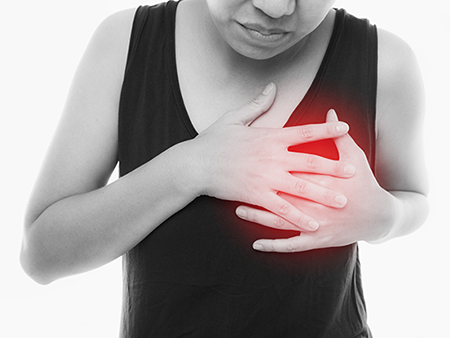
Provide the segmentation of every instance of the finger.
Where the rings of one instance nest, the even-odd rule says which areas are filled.
[[[336,111],[334,109],[330,109],[327,113],[326,122],[337,122],[339,121],[338,118]]]
[[[349,128],[348,124],[341,122],[330,122],[328,123],[316,124],[312,124],[300,126],[290,127],[284,128],[278,131],[278,136],[281,142],[287,147],[293,145],[311,142],[326,139],[330,139],[342,136],[348,132]]]
[[[319,226],[318,222],[311,217],[305,214],[290,203],[276,194],[275,193],[265,194],[265,199],[263,203],[259,203],[259,205],[265,208],[269,211],[279,216],[294,225],[299,229],[296,230],[309,231],[316,231]]]
[[[258,240],[253,243],[253,248],[258,251],[270,252],[289,253],[306,251],[315,248],[313,245],[314,244],[311,237],[308,233],[302,233],[298,236],[285,239],[276,239],[272,240],[268,239],[262,239]]]
[[[276,94],[276,87],[274,83],[269,83],[262,92],[251,101],[240,108],[235,110],[231,111],[224,115],[224,119],[229,123],[233,124],[248,125],[252,122],[258,117],[267,111],[272,105],[274,101]]]
[[[344,178],[352,177],[356,173],[356,168],[351,164],[347,162],[339,160],[340,161],[331,160],[320,156],[294,152],[289,152],[285,159],[284,164],[288,171],[293,172],[300,172],[320,174]]]
[[[298,227],[294,225],[282,218],[268,211],[254,208],[247,206],[243,205],[236,208],[236,213],[238,217],[244,220],[255,223],[272,228],[275,228],[281,230],[294,230],[299,231]]]
[[[303,179],[295,177],[289,174],[289,175],[283,182],[281,187],[279,191],[295,196],[304,198],[321,204],[327,206],[335,208],[343,208],[347,203],[347,198],[342,194],[319,185],[315,184]]]
[[[350,135],[348,133],[340,137],[335,138],[334,141],[339,153],[341,159],[348,159],[352,157],[356,152],[361,153],[363,152]],[[330,109],[327,114],[327,119],[326,117],[327,122],[337,122],[338,118],[337,114],[334,109]]]
[[[355,154],[364,154],[364,153],[361,148],[360,148],[349,134],[341,136],[335,139],[334,140],[336,147],[339,153],[340,158],[344,160],[349,160],[353,158],[354,159]]]

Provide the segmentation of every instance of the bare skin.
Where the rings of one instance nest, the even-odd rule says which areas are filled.
[[[186,29],[177,31],[179,41],[180,34],[191,40],[199,31],[214,35],[204,36],[203,60],[190,56],[199,51],[180,42],[177,46],[178,62],[181,89],[192,121],[199,134],[195,139],[176,145],[134,171],[111,184],[105,185],[117,161],[117,112],[134,10],[120,12],[105,20],[97,30],[77,70],[62,118],[31,198],[26,216],[21,262],[28,274],[42,284],[100,266],[122,255],[133,247],[169,217],[201,194],[259,205],[271,213],[246,208],[246,219],[268,226],[282,222],[312,235],[278,241],[258,241],[263,246],[254,249],[269,251],[298,251],[317,247],[341,245],[360,240],[379,241],[403,235],[416,229],[424,219],[427,209],[426,198],[427,186],[421,146],[422,92],[420,77],[411,51],[397,38],[380,30],[380,64],[377,124],[378,129],[377,156],[380,163],[389,163],[388,167],[377,167],[378,182],[374,181],[359,151],[346,136],[347,127],[332,116],[327,123],[311,126],[280,129],[293,109],[302,98],[313,78],[329,38],[333,20],[333,11],[328,9],[316,28],[298,41],[298,49],[278,53],[286,61],[301,53],[302,64],[273,62],[239,57],[225,42],[219,46],[206,42],[218,32],[203,29],[212,23],[204,0],[188,0],[180,4],[177,23]],[[378,222],[369,222],[363,231],[354,231],[356,224],[347,224],[349,235],[344,238],[337,236],[315,212],[316,205],[305,207],[304,198],[313,200],[321,207],[331,208],[343,218],[353,216],[354,206],[337,203],[344,195],[346,201],[353,201],[353,190],[367,188],[360,175],[372,179],[366,205],[378,206],[365,214],[369,220],[380,211],[386,221],[381,231]],[[286,156],[279,151],[287,145],[319,139],[341,137],[339,149],[349,155],[339,162],[304,155]],[[258,14],[280,16],[280,8],[273,7],[273,2],[243,0],[234,4],[246,9],[258,8]],[[323,174],[324,180],[316,181],[306,174],[296,176],[288,175],[294,166],[307,173]],[[285,13],[296,9],[290,0],[278,1]],[[304,79],[295,97],[289,90],[296,78]],[[204,75],[193,79],[189,72],[196,67],[205,69]],[[242,72],[242,68],[236,68],[244,59],[251,72]],[[244,149],[222,141],[226,139],[247,145]],[[263,95],[257,95],[271,82],[277,83]],[[254,168],[256,161],[263,170],[257,173],[244,168]],[[298,200],[283,198],[283,193],[298,195]],[[262,143],[273,145],[263,151],[257,145]],[[296,189],[303,186],[306,180],[310,189]],[[263,76],[262,69],[269,70],[270,76]],[[401,158],[397,156],[399,149],[406,155]],[[324,0],[322,9],[332,5]],[[199,16],[196,21],[191,21],[195,12]],[[397,53],[391,53],[392,46],[397,47]],[[187,21],[199,23],[186,26]],[[221,96],[221,100],[207,100]]]

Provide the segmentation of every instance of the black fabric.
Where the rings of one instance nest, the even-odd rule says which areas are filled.
[[[320,337],[338,338],[370,337],[362,288],[357,244],[342,247],[287,254],[255,252],[252,248],[253,241],[260,238],[290,237],[297,233],[271,229],[237,219],[234,212],[238,203],[201,196],[171,217],[123,257],[124,291],[121,338],[156,337]],[[195,137],[196,132],[190,121],[182,100],[176,72],[174,31],[177,2],[170,1],[161,5],[140,7],[135,17],[120,105],[119,124],[119,145],[120,175],[124,175],[148,161],[174,144]],[[335,108],[340,118],[350,124],[352,136],[365,152],[372,167],[374,163],[376,82],[377,72],[377,29],[367,21],[356,18],[338,9],[332,38],[318,73],[308,92],[288,121],[287,126],[324,121],[327,110]],[[332,158],[338,157],[334,142],[326,141],[299,147],[292,150],[316,153]]]

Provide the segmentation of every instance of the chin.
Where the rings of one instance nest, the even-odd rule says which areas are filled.
[[[271,59],[282,53],[284,51],[272,50],[265,50],[250,48],[233,48],[237,53],[249,59],[262,61]]]

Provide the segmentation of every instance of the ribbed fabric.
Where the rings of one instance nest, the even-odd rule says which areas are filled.
[[[366,321],[366,312],[361,283],[357,244],[300,253],[285,254],[256,252],[252,248],[253,241],[260,238],[290,237],[297,233],[271,229],[237,219],[234,212],[238,203],[202,196],[168,219],[139,244],[124,256],[124,293],[121,338],[162,337],[265,337],[338,338],[371,337]],[[134,22],[120,104],[119,125],[119,148],[120,174],[125,175],[175,144],[196,137],[196,132],[185,109],[178,82],[175,60],[175,15],[178,2],[171,1],[155,6],[138,8]],[[329,46],[316,77],[304,98],[288,121],[286,126],[319,122],[324,122],[327,111],[332,107],[337,111],[340,119],[350,124],[352,137],[366,153],[372,167],[375,159],[375,113],[377,70],[377,29],[367,21],[355,18],[342,10],[338,10],[334,29]],[[324,141],[300,147],[294,150],[310,152],[333,158],[338,157],[333,141]]]

